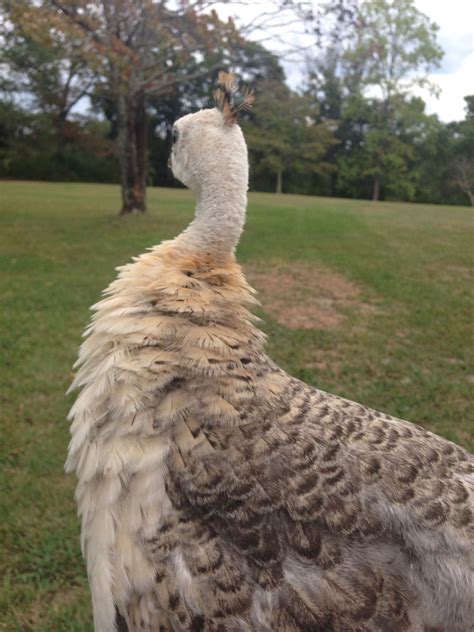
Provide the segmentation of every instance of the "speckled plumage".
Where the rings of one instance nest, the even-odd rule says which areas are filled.
[[[414,425],[310,387],[286,374],[264,352],[265,339],[249,309],[257,301],[232,253],[221,248],[201,250],[186,232],[173,241],[161,244],[123,268],[96,309],[80,354],[74,386],[82,389],[71,412],[72,436],[67,466],[78,474],[77,498],[97,631],[162,632],[194,631],[339,632],[374,631],[469,632],[474,618],[472,497],[474,485],[473,459],[465,450]]]

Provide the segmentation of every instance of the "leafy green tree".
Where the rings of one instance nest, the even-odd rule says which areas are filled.
[[[117,115],[117,142],[120,165],[122,200],[122,214],[146,211],[146,188],[148,177],[149,108],[150,99],[165,95],[174,86],[206,73],[224,58],[223,50],[227,50],[240,38],[232,21],[222,23],[216,13],[203,11],[203,7],[208,8],[209,3],[180,1],[173,4],[163,0],[43,0],[52,6],[52,15],[62,18],[62,33],[79,32],[88,42],[88,48],[83,53],[89,67],[99,75],[106,96],[114,105]]]
[[[443,53],[436,42],[437,27],[415,7],[414,0],[374,0],[362,2],[355,0],[338,0],[324,5],[329,25],[319,39],[324,49],[322,55],[314,55],[308,79],[308,90],[320,104],[321,116],[337,121],[336,136],[340,143],[333,149],[331,158],[337,163],[338,173],[332,177],[331,193],[369,196],[378,200],[383,190],[385,194],[411,198],[415,191],[416,175],[413,171],[413,135],[418,127],[426,126],[420,102],[408,97],[414,86],[430,87],[427,77],[429,70],[439,62]],[[401,121],[411,123],[408,131],[399,125]]]
[[[454,151],[455,157],[453,163],[453,172],[454,170],[453,182],[469,199],[471,206],[474,206],[474,95],[465,96],[466,106],[466,115],[464,121],[451,126],[455,134],[454,147]]]
[[[84,43],[73,36],[65,38],[58,35],[53,21],[47,29],[43,28],[46,15],[41,12],[39,22],[31,21],[32,11],[40,13],[40,8],[35,6],[28,0],[19,0],[12,2],[0,0],[0,36],[3,44],[0,54],[0,63],[9,70],[0,77],[0,91],[9,96],[18,95],[24,105],[31,113],[40,113],[48,117],[57,134],[59,144],[64,142],[68,133],[66,129],[71,112],[81,99],[90,93],[95,78],[80,54]]]
[[[430,116],[425,113],[425,104],[421,98],[415,97],[410,99],[399,96],[398,98],[392,97],[387,114],[386,128],[378,127],[378,100],[364,99],[354,107],[359,117],[362,113],[366,123],[362,141],[340,157],[338,164],[338,180],[340,188],[357,197],[369,197],[373,191],[373,183],[381,164],[384,168],[383,179],[385,197],[391,199],[415,199],[423,177],[429,174],[423,167],[420,157],[424,156],[431,164],[436,161],[436,155],[428,152],[428,145],[433,142],[433,135],[439,134],[441,125],[435,116]],[[349,111],[344,114],[351,117]]]
[[[274,81],[267,81],[260,84],[254,109],[244,126],[253,168],[255,174],[269,173],[273,175],[275,183],[275,191],[280,194],[283,189],[283,176],[291,172],[300,176],[315,173],[321,173],[331,168],[323,159],[328,148],[335,141],[329,125],[315,122],[317,112],[310,98],[292,92],[285,84]]]
[[[228,58],[229,52],[240,37],[232,21],[221,22],[216,13],[208,10],[213,3],[203,2],[188,3],[184,0],[173,3],[162,0],[32,0],[19,0],[14,3],[3,0],[4,10],[9,18],[2,23],[28,38],[28,51],[22,51],[14,42],[8,62],[22,65],[36,98],[42,102],[42,111],[47,107],[46,98],[56,92],[49,89],[54,73],[47,72],[47,62],[54,66],[58,86],[72,88],[66,67],[67,62],[76,74],[78,68],[94,77],[95,91],[101,91],[112,104],[116,114],[116,141],[119,157],[122,194],[122,213],[144,212],[146,208],[146,188],[148,173],[149,107],[151,98],[163,97],[175,86],[207,73]],[[25,67],[26,52],[43,58],[45,71],[37,74]],[[75,44],[65,57],[59,54],[62,42]]]
[[[8,71],[2,74],[0,82],[2,118],[0,174],[7,177],[66,180],[95,180],[100,181],[113,179],[115,157],[98,121],[85,121],[83,117],[72,115],[73,109],[82,99],[90,94],[97,79],[83,57],[84,38],[72,32],[65,38],[57,28],[57,20],[53,19],[42,4],[28,0],[0,1],[0,35],[3,45],[0,55],[0,62]]]
[[[360,4],[361,26],[357,31],[354,45],[345,52],[345,59],[357,63],[362,72],[359,77],[365,93],[369,90],[378,91],[379,95],[370,101],[373,115],[367,140],[368,150],[365,154],[366,161],[362,168],[365,174],[370,175],[373,182],[372,199],[379,199],[382,186],[387,184],[393,170],[401,176],[406,173],[411,155],[411,148],[397,132],[401,108],[405,107],[407,96],[415,86],[431,87],[427,78],[429,70],[438,64],[442,56],[442,51],[436,41],[437,26],[415,7],[414,0],[373,0]]]
[[[108,125],[105,121],[91,120],[80,120],[69,122],[65,126],[63,140],[59,143],[57,131],[51,124],[51,116],[47,113],[26,111],[13,101],[0,101],[0,178],[15,178],[39,180],[117,182],[116,158],[114,152],[114,147],[106,137]]]

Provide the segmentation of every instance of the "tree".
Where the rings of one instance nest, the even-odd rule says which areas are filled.
[[[366,196],[366,191],[361,186],[363,179],[360,174],[353,173],[358,184],[349,191],[347,185],[347,180],[341,174],[342,169],[346,173],[352,158],[362,147],[372,112],[358,85],[356,72],[348,72],[343,56],[346,25],[337,20],[329,34],[324,48],[311,62],[305,92],[317,104],[320,112],[316,120],[330,125],[336,141],[328,150],[327,157],[328,162],[337,167],[327,173],[325,185],[320,193],[331,195],[341,195]],[[354,171],[352,166],[349,171]]]
[[[458,159],[455,163],[455,171],[454,182],[468,197],[472,206],[474,206],[474,160],[465,157]]]
[[[164,95],[174,86],[204,72],[224,61],[222,42],[226,40],[229,48],[239,37],[232,21],[222,23],[215,12],[204,12],[210,3],[202,2],[177,2],[174,9],[164,0],[44,0],[43,8],[49,5],[51,14],[60,19],[60,30],[67,36],[71,33],[80,34],[89,44],[82,49],[83,58],[98,77],[98,85],[114,104],[117,115],[117,141],[119,152],[122,195],[122,213],[144,212],[146,208],[146,188],[148,173],[148,109],[151,96]]]
[[[3,93],[21,95],[23,103],[27,102],[29,111],[48,115],[61,143],[63,138],[67,121],[74,106],[91,91],[94,79],[93,74],[83,58],[82,51],[84,45],[83,38],[79,38],[72,33],[66,38],[56,31],[54,20],[45,28],[48,14],[28,1],[5,2],[1,0],[1,37],[3,46],[0,55],[0,61],[8,70],[0,80],[0,89]],[[33,20],[33,16],[40,19]]]
[[[425,104],[420,97],[405,98],[400,96],[392,98],[387,113],[387,128],[381,128],[378,124],[378,100],[363,99],[363,105],[357,103],[356,110],[359,117],[362,113],[365,125],[361,142],[346,153],[340,156],[338,174],[339,185],[356,197],[373,197],[373,184],[379,168],[383,165],[384,197],[391,199],[415,199],[420,182],[428,174],[423,168],[421,157],[433,167],[436,161],[435,147],[429,147],[440,132],[440,124],[435,116],[430,116],[425,113]],[[346,110],[345,116],[351,116]]]
[[[227,62],[232,48],[240,38],[232,20],[222,23],[216,13],[207,11],[212,4],[203,0],[192,2],[184,0],[173,3],[162,0],[20,0],[13,2],[3,1],[3,31],[13,40],[6,63],[27,78],[29,93],[44,112],[49,108],[48,97],[61,112],[57,119],[65,120],[71,109],[84,92],[75,98],[74,87],[84,84],[79,73],[92,77],[94,86],[87,84],[88,93],[100,94],[103,102],[108,102],[115,114],[115,119],[122,192],[122,213],[144,212],[146,208],[146,187],[148,175],[148,128],[150,99],[167,96],[178,85],[209,72]],[[40,64],[31,63],[33,56],[36,61],[41,60]],[[67,48],[67,55],[62,55],[62,48]]]
[[[285,84],[274,81],[268,81],[260,83],[255,107],[244,126],[254,171],[258,173],[264,171],[272,173],[275,179],[275,191],[280,194],[283,189],[283,176],[290,171],[297,174],[320,173],[328,168],[328,164],[322,160],[328,148],[334,140],[329,126],[324,123],[315,123],[316,112],[311,100],[288,89]]]
[[[104,115],[110,123],[109,139],[118,145],[122,179],[123,213],[145,208],[145,187],[147,182],[174,183],[166,169],[169,134],[173,121],[187,112],[210,105],[218,67],[231,66],[243,80],[253,84],[264,79],[284,81],[284,74],[276,56],[256,42],[247,41],[240,36],[231,21],[224,25],[214,13],[203,15],[189,8],[165,12],[165,3],[124,0],[110,0],[106,2],[86,2],[19,0],[16,4],[3,0],[5,20],[4,34],[8,36],[9,44],[5,58],[12,79],[6,87],[10,94],[28,95],[28,108],[51,115],[54,126],[59,128],[55,121],[61,119],[71,138],[71,110],[85,93],[90,97],[93,110],[99,117]],[[140,16],[126,16],[132,5],[137,9],[146,7],[157,11],[161,8],[162,14],[155,13],[154,18],[161,21],[161,31],[148,19],[148,26],[153,32],[140,32]],[[113,19],[124,27],[109,35],[103,21],[113,22],[110,12],[117,4],[122,14],[114,13]],[[87,82],[81,81],[82,75],[71,76],[70,67],[87,73]],[[153,47],[144,71],[141,67],[147,47]],[[165,26],[163,14],[169,23],[173,17],[174,30]],[[123,43],[132,24],[134,29],[132,38]],[[194,5],[203,9],[213,3],[198,2]],[[155,159],[149,167],[148,156],[150,148]],[[101,46],[107,35],[110,39],[110,47]],[[143,44],[140,54],[133,57],[134,49]],[[63,42],[68,42],[68,54],[64,54]],[[167,64],[159,64],[159,55],[166,59]],[[76,84],[85,88],[81,92],[75,91]],[[71,96],[64,100],[66,107],[61,104],[61,96]],[[150,77],[154,67],[157,72],[156,76]],[[175,35],[169,42],[171,30]],[[195,46],[199,39],[201,50]],[[178,35],[186,33],[184,40]]]
[[[86,96],[91,94],[96,78],[82,55],[86,43],[82,34],[71,32],[66,35],[58,27],[58,16],[52,15],[46,7],[30,0],[0,0],[0,37],[3,45],[0,54],[0,62],[5,70],[0,79],[0,90],[3,94],[1,105],[3,122],[0,172],[2,176],[58,180],[77,179],[102,181],[113,179],[113,148],[105,137],[103,127],[99,121],[86,121],[83,116],[72,115],[74,107]]]
[[[41,180],[106,182],[117,182],[116,171],[116,161],[113,144],[106,139],[107,123],[103,121],[85,119],[68,122],[64,129],[64,133],[60,143],[57,131],[51,124],[51,116],[47,113],[28,111],[11,101],[0,100],[0,178],[13,178]]]
[[[455,159],[453,165],[454,176],[452,181],[467,195],[472,206],[474,206],[474,95],[465,96],[466,106],[466,113],[465,120],[452,126],[455,135],[454,148]]]
[[[332,17],[327,32],[317,34],[326,49],[323,57],[316,56],[310,65],[309,89],[320,101],[322,114],[336,119],[339,123],[336,135],[341,144],[334,149],[340,172],[336,188],[345,188],[350,181],[371,179],[372,199],[379,199],[383,189],[393,192],[395,179],[399,178],[406,196],[414,190],[408,174],[413,152],[408,135],[402,132],[399,123],[415,105],[408,96],[414,86],[430,87],[427,77],[428,70],[439,62],[442,52],[436,42],[437,27],[415,7],[414,0],[374,0],[363,2],[352,0],[338,0],[324,4],[325,13]]]
[[[397,108],[414,86],[431,87],[426,75],[433,66],[439,64],[443,52],[436,43],[436,34],[438,27],[416,8],[413,0],[373,0],[364,2],[360,6],[362,27],[357,31],[355,45],[345,53],[347,61],[357,62],[362,71],[361,80],[364,89],[379,90],[380,97],[372,100],[374,116],[369,140],[370,152],[367,157],[370,161],[365,167],[366,172],[371,174],[373,185],[372,200],[378,200],[387,175],[396,163],[403,170],[403,164],[407,165],[411,150],[395,133]]]
[[[436,115],[427,115],[423,112],[420,116],[420,126],[414,128],[415,134],[407,138],[407,142],[410,142],[413,150],[413,156],[410,167],[411,171],[415,174],[415,191],[412,199],[417,202],[446,203],[460,203],[460,197],[452,182],[453,142],[453,133],[449,126],[440,121]]]
[[[232,19],[222,22],[212,7],[217,3],[203,0],[64,0],[19,0],[22,10],[16,14],[23,27],[26,21],[30,27],[31,37],[45,45],[56,38],[81,42],[78,51],[88,70],[94,73],[96,101],[108,104],[108,110],[114,119],[120,166],[122,193],[122,213],[144,212],[146,208],[146,186],[148,175],[149,116],[153,101],[167,98],[176,93],[177,88],[205,75],[210,76],[220,67],[233,66],[238,49],[244,43]],[[292,0],[279,0],[276,4],[286,8],[292,5]],[[266,19],[264,12],[258,26],[265,25]]]

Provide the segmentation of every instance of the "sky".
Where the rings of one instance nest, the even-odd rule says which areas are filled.
[[[436,112],[443,121],[447,122],[464,118],[464,95],[474,94],[474,0],[416,0],[416,6],[439,25],[438,40],[445,53],[440,66],[430,77],[441,89],[441,93],[438,99],[424,95],[429,113]]]
[[[428,113],[436,113],[443,122],[463,119],[465,114],[463,97],[469,94],[474,94],[474,0],[415,0],[415,6],[439,26],[438,41],[445,53],[440,66],[428,76],[439,88],[440,92],[437,98],[425,91],[416,91],[425,99]],[[244,22],[251,21],[252,17],[268,7],[269,3],[263,0],[256,0],[248,7],[242,2],[231,3],[217,10],[221,16],[235,15]],[[303,68],[301,64],[283,61],[289,84],[296,88],[302,77]],[[282,23],[276,30],[282,38],[288,37],[295,38],[291,32],[292,28]],[[271,41],[265,44],[271,49]],[[278,48],[279,44],[275,42],[274,47]],[[321,0],[315,0],[315,5]]]

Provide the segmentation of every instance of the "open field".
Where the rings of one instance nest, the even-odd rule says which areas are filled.
[[[252,194],[247,228],[238,253],[251,281],[260,290],[270,354],[288,371],[320,387],[422,425],[472,449],[474,445],[473,390],[473,210],[463,208]],[[117,218],[118,188],[109,185],[13,183],[0,183],[0,425],[1,463],[0,538],[2,542],[0,605],[0,631],[91,631],[89,601],[78,539],[79,530],[73,499],[74,480],[62,473],[69,435],[65,417],[73,399],[64,395],[73,375],[71,369],[90,307],[114,275],[114,268],[150,246],[179,232],[192,216],[192,195],[185,190],[150,190],[150,213],[144,217]]]

